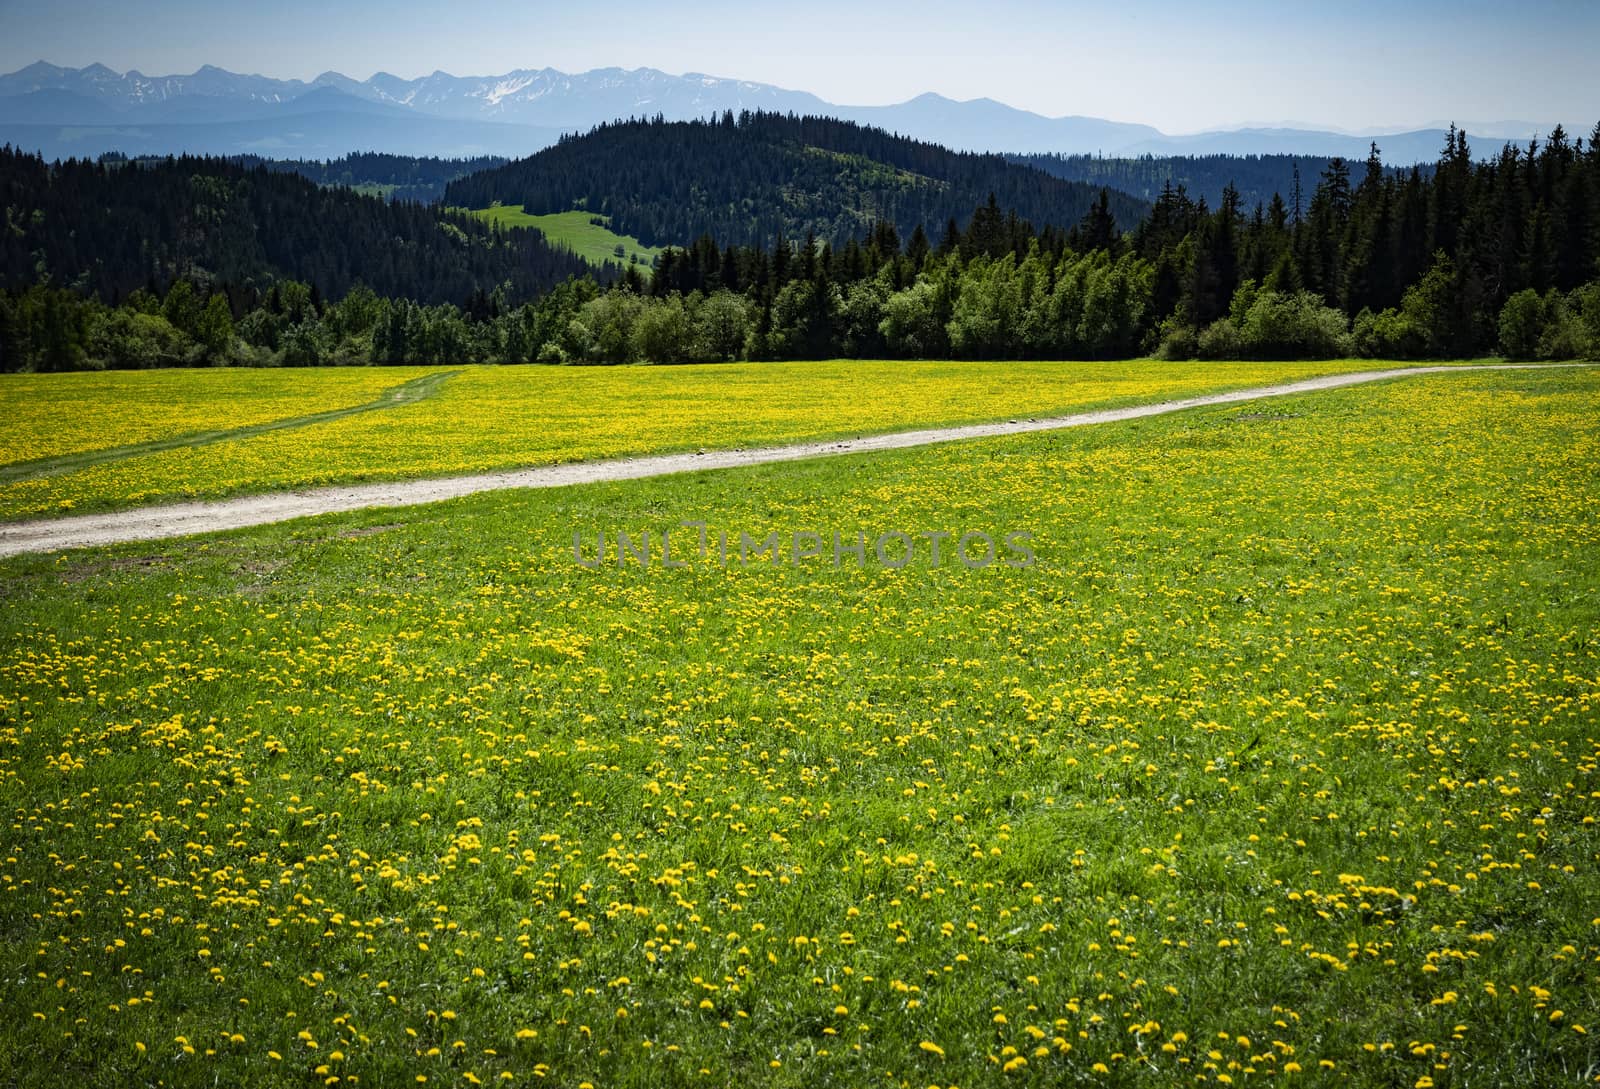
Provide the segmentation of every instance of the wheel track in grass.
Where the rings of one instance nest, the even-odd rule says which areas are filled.
[[[421,376],[386,390],[375,400],[358,405],[229,429],[195,432],[137,443],[58,455],[0,466],[0,485],[58,475],[133,457],[248,438],[274,431],[306,427],[369,412],[390,409],[419,402],[433,395],[444,381],[462,372],[444,371]]]
[[[1014,435],[1141,419],[1196,408],[1322,391],[1392,379],[1437,374],[1470,374],[1485,371],[1565,369],[1593,364],[1495,364],[1466,366],[1433,365],[1328,375],[1286,383],[1063,416],[878,434],[852,439],[747,449],[718,450],[555,465],[454,477],[421,479],[282,492],[207,502],[191,502],[0,525],[0,557],[218,532],[331,513],[426,504],[494,490],[555,487],[638,479],[687,472],[907,448],[939,443]],[[393,401],[381,401],[319,416],[327,419],[393,405]],[[420,378],[386,394],[386,399],[425,380]],[[437,384],[456,372],[428,376]],[[283,421],[251,431],[291,425]]]

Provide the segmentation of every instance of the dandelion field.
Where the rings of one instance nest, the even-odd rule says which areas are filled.
[[[718,447],[770,444],[1073,411],[1181,397],[1382,366],[1367,359],[1302,363],[1011,363],[1000,365],[869,361],[662,367],[551,368],[541,367],[230,369],[0,377],[0,519],[10,520],[362,480],[454,475],[551,463]],[[244,427],[362,403],[431,373],[440,379],[424,398],[376,411],[194,446],[143,452],[135,444],[213,428]],[[52,454],[81,453],[108,446],[124,448],[129,455],[49,474],[13,473],[19,464]]]
[[[571,489],[485,494],[425,508],[335,516],[204,539],[0,561],[0,799],[7,819],[0,876],[0,1081],[20,1085],[144,1085],[961,1086],[1252,1084],[1468,1087],[1592,1083],[1600,1066],[1600,373],[1578,370],[1434,376],[1062,432]],[[1036,566],[849,563],[583,567],[572,561],[573,532],[668,530],[686,518],[737,531],[1030,531]]]
[[[301,368],[292,370],[211,368],[203,369],[0,375],[0,447],[7,465],[226,428],[239,428],[358,404],[431,369]]]

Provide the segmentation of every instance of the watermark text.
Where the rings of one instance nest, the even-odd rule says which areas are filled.
[[[1030,531],[934,530],[869,532],[865,529],[823,531],[815,529],[769,530],[756,536],[744,529],[713,528],[703,521],[684,521],[670,530],[572,532],[572,557],[575,564],[595,570],[606,566],[679,569],[699,564],[746,568],[762,565],[800,567],[866,568],[872,561],[884,568],[959,566],[973,571],[998,564],[1013,568],[1031,568],[1037,563]]]

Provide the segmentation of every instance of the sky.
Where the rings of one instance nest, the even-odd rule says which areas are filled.
[[[1051,116],[1074,114],[1150,124],[1172,134],[1282,120],[1350,130],[1409,128],[1436,121],[1560,121],[1585,134],[1600,117],[1600,0],[1348,0],[1342,3],[1248,0],[1233,2],[993,0],[989,2],[818,0],[803,3],[612,0],[602,5],[486,0],[294,0],[272,4],[190,0],[0,0],[0,72],[41,60],[75,68],[95,62],[154,75],[189,73],[204,64],[282,78],[309,78],[332,69],[361,80],[380,70],[408,78],[441,69],[457,75],[492,75],[518,68],[652,67],[676,74],[690,71],[776,84],[846,105],[889,104],[931,91],[960,99],[987,97]]]

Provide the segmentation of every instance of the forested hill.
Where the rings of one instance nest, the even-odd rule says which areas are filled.
[[[178,278],[235,289],[259,289],[289,278],[314,286],[327,298],[340,298],[360,283],[383,295],[429,302],[461,302],[476,292],[509,284],[509,297],[527,298],[589,268],[579,258],[551,247],[534,231],[497,232],[472,218],[413,203],[386,202],[341,188],[323,188],[298,174],[215,159],[185,158],[117,164],[71,160],[55,164],[6,148],[0,150],[0,204],[7,218],[0,233],[0,289],[19,290],[40,282],[73,287],[114,302],[143,287],[163,288]]]
[[[707,232],[724,244],[770,246],[779,234],[798,239],[809,233],[834,244],[864,236],[873,222],[890,222],[906,238],[920,225],[936,239],[951,219],[963,221],[993,193],[999,205],[1038,226],[1071,227],[1080,221],[1100,194],[1099,186],[1065,181],[994,155],[959,153],[857,124],[825,118],[748,112],[703,122],[627,121],[603,125],[525,159],[455,181],[446,190],[445,203],[479,210],[499,201],[538,215],[580,208],[610,216],[610,229],[650,245],[688,244]],[[1132,228],[1148,210],[1149,203],[1112,192],[1109,210],[1123,228]]]
[[[1318,178],[1328,169],[1332,159],[1325,156],[1265,155],[1187,155],[1114,158],[1091,155],[1028,154],[1006,156],[1010,161],[1035,167],[1056,177],[1117,190],[1154,203],[1168,185],[1184,188],[1191,199],[1204,199],[1212,209],[1220,203],[1224,189],[1233,186],[1244,209],[1270,203],[1274,195],[1280,195],[1292,212],[1297,180],[1303,201],[1308,201]],[[1387,174],[1398,177],[1410,172],[1411,166],[1387,168]],[[1432,163],[1419,167],[1425,174],[1432,170]]]

